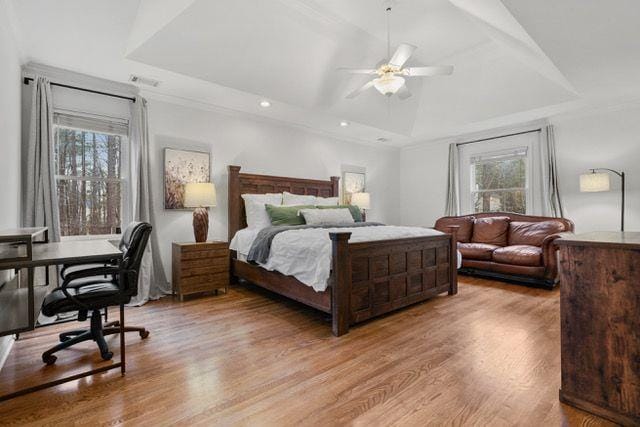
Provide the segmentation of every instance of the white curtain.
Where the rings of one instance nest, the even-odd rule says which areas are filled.
[[[541,191],[541,213],[545,216],[563,217],[564,213],[562,205],[558,182],[558,175],[556,158],[555,137],[554,129],[552,125],[547,125],[542,129],[540,142],[539,146]]]
[[[459,150],[456,143],[449,144],[448,169],[447,192],[445,211],[445,216],[455,216],[460,215],[459,196]]]
[[[131,107],[130,138],[129,150],[130,164],[130,191],[131,209],[130,216],[133,220],[149,222],[153,228],[147,248],[142,262],[138,285],[138,295],[131,301],[130,305],[142,305],[148,301],[157,299],[171,292],[163,267],[159,249],[157,228],[155,222],[154,207],[151,187],[148,121],[147,101],[138,95]]]
[[[27,151],[26,192],[24,211],[24,225],[28,227],[44,226],[48,227],[50,241],[56,242],[60,240],[59,208],[56,193],[55,170],[53,140],[53,110],[51,89],[49,80],[43,77],[38,77],[34,80],[32,96],[32,109],[30,123],[29,145]]]

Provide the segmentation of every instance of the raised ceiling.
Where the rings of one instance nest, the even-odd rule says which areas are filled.
[[[551,113],[602,103],[613,103],[640,97],[640,49],[636,46],[640,36],[640,6],[635,0],[536,0],[397,0],[391,16],[392,44],[409,43],[419,47],[409,65],[454,64],[453,76],[411,80],[407,83],[414,96],[404,101],[386,98],[372,90],[351,101],[344,96],[367,80],[365,76],[348,76],[335,71],[339,67],[371,67],[386,57],[386,20],[382,0],[236,0],[232,1],[190,0],[58,0],[12,0],[11,5],[26,59],[124,82],[132,72],[161,80],[159,88],[145,89],[148,96],[175,102],[195,102],[202,106],[231,109],[329,133],[343,139],[370,142],[383,137],[396,146],[544,116]],[[261,110],[257,102],[264,97],[272,101],[273,107]],[[339,121],[347,120],[353,125],[340,128]]]

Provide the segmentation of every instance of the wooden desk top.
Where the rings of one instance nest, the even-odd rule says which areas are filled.
[[[83,240],[81,241],[67,241],[52,243],[44,243],[33,245],[32,260],[16,261],[7,263],[8,268],[33,267],[52,265],[59,265],[74,262],[98,262],[121,258],[123,253],[108,240]],[[0,260],[0,267],[4,266],[2,260]]]
[[[625,249],[631,249],[635,250],[640,249],[640,232],[616,232],[600,231],[580,234],[567,234],[553,242],[558,245],[583,246],[592,246]]]
[[[47,227],[24,227],[22,228],[16,228],[10,229],[0,230],[0,238],[5,239],[16,239],[32,237],[42,234],[47,231]]]

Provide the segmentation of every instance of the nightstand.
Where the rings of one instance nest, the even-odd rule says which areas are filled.
[[[228,290],[230,261],[228,243],[220,241],[211,241],[199,243],[180,243],[174,242],[172,246],[172,280],[173,292],[183,300],[184,296],[209,292],[217,293],[219,289],[225,289],[225,294]]]

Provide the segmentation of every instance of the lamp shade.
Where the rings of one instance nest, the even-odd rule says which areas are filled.
[[[392,75],[383,75],[382,77],[374,79],[374,86],[380,93],[384,95],[388,95],[395,94],[405,83],[405,79],[399,76],[397,76],[390,74]]]
[[[351,205],[357,206],[361,209],[369,209],[370,207],[370,194],[368,193],[363,192],[359,193],[353,193],[351,196]]]
[[[216,206],[216,193],[214,183],[188,183],[185,185],[184,206],[187,207],[211,207]]]
[[[610,177],[608,173],[598,173],[594,172],[592,173],[584,174],[580,175],[580,192],[601,192],[610,190]]]

